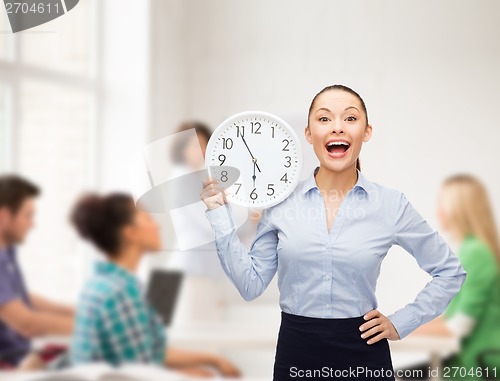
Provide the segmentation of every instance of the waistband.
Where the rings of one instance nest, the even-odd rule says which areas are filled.
[[[359,327],[366,321],[362,314],[361,316],[345,318],[324,318],[312,317],[290,314],[281,310],[282,326],[286,328],[294,328],[306,331],[313,332],[346,333],[350,332],[359,335],[360,332]]]

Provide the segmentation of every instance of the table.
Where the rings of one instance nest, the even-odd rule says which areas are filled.
[[[257,326],[242,325],[237,323],[206,323],[194,326],[174,327],[167,331],[172,344],[180,347],[197,349],[202,348],[206,349],[210,348],[218,350],[255,349],[262,348],[275,350],[279,326],[271,327],[267,324],[261,327]],[[458,338],[427,336],[418,336],[414,335],[399,341],[389,341],[395,369],[399,367],[397,361],[398,353],[424,353],[429,355],[431,370],[442,366],[442,359],[451,354],[460,351],[460,342]],[[440,378],[431,378],[435,380]]]
[[[212,350],[217,351],[259,349],[275,350],[280,324],[273,324],[267,323],[260,326],[252,324],[242,324],[237,322],[225,323],[207,322],[189,326],[174,326],[166,329],[169,342],[172,346],[196,350]],[[430,359],[431,370],[442,366],[442,359],[451,354],[459,351],[460,345],[458,338],[427,336],[414,336],[410,336],[400,341],[388,341],[393,355],[393,363],[395,368],[399,368],[398,361],[398,355],[403,353],[414,353],[427,354]],[[35,341],[35,346],[41,345],[45,342],[68,344],[70,339],[66,337],[52,337]]]

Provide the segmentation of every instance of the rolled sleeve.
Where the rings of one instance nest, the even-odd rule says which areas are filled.
[[[216,208],[205,212],[214,232],[217,253],[225,273],[236,287],[243,298],[248,301],[255,299],[263,293],[276,273],[278,264],[277,254],[278,235],[271,221],[269,209],[264,209],[257,225],[256,234],[249,251],[236,234],[236,228],[232,215],[232,206],[228,203]]]
[[[405,337],[419,326],[432,320],[442,313],[453,298],[459,291],[466,278],[467,274],[456,255],[436,230],[432,228],[407,199],[401,191],[399,198],[399,202],[396,208],[393,239],[393,243],[402,247],[415,258],[419,266],[433,278],[417,295],[415,300],[392,314],[387,316],[395,327],[401,339]]]

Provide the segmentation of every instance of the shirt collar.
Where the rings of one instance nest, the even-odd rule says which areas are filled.
[[[134,275],[130,272],[124,268],[110,261],[99,261],[95,263],[94,268],[95,273],[102,275],[116,275],[123,279],[134,280],[136,279]]]
[[[304,181],[301,194],[306,194],[310,190],[314,188],[319,189],[316,182],[315,177],[320,167],[318,165]],[[371,182],[362,174],[360,170],[356,168],[357,173],[358,175],[358,179],[356,183],[352,189],[363,189],[368,196],[371,188]]]

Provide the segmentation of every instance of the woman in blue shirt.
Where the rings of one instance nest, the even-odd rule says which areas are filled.
[[[372,182],[360,172],[359,156],[363,143],[369,141],[372,131],[363,100],[354,90],[342,85],[327,86],[315,96],[310,106],[305,136],[308,143],[312,145],[320,164],[283,202],[264,210],[249,252],[237,236],[231,206],[214,179],[206,182],[200,196],[207,206],[206,214],[214,231],[218,255],[223,269],[245,300],[252,300],[261,295],[277,272],[282,320],[278,338],[274,368],[274,380],[315,377],[330,379],[394,380],[388,340],[401,340],[419,326],[433,319],[443,311],[465,281],[466,274],[457,257],[443,239],[414,208],[403,192]],[[387,317],[378,311],[375,288],[382,261],[392,245],[399,245],[415,257],[420,267],[433,277],[412,302]],[[345,141],[345,145],[331,145],[332,141]]]

